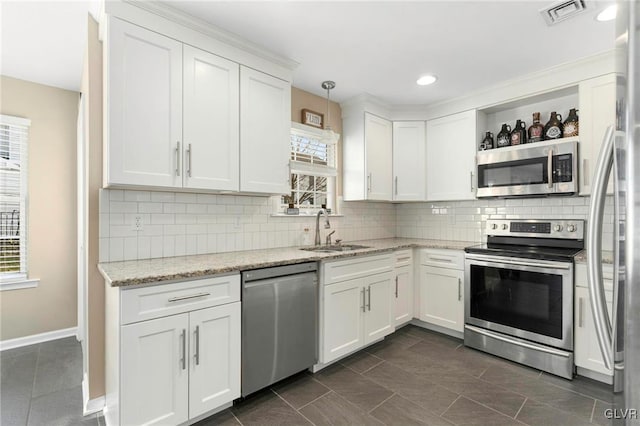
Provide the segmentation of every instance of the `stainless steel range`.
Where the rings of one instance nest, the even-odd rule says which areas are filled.
[[[487,244],[465,248],[465,318],[464,345],[474,348],[567,378],[572,378],[574,369],[573,356],[573,320],[574,256],[584,248],[584,222],[580,220],[488,220],[487,225]]]

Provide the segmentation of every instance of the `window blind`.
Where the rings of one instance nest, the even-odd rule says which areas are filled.
[[[26,277],[26,210],[27,184],[26,180],[27,146],[30,120],[22,118],[4,115],[0,115],[0,275],[2,281]]]
[[[336,154],[337,142],[326,139],[324,131],[296,123],[292,123],[290,143],[291,145],[291,156],[290,163],[291,173],[296,173],[319,176],[326,176],[328,177],[337,175],[336,160]]]

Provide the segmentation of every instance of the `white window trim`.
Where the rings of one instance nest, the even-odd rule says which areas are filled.
[[[21,263],[20,272],[12,273],[0,273],[0,291],[27,288],[33,288],[38,286],[40,279],[28,279],[26,246],[27,238],[27,223],[26,219],[28,204],[27,187],[27,166],[28,158],[27,153],[28,138],[27,144],[23,144],[20,148],[21,176],[20,183],[21,187],[20,190],[22,198],[20,204],[20,222],[22,229],[20,233],[20,241],[21,251],[24,247],[24,255],[21,254],[20,264]],[[0,114],[0,122],[3,124],[30,128],[32,120],[24,118]],[[23,161],[25,166],[23,167]]]

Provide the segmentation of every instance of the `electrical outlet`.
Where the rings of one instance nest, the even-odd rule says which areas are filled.
[[[140,215],[135,215],[134,218],[133,226],[133,230],[138,231],[142,230],[143,228],[143,223],[142,216]]]

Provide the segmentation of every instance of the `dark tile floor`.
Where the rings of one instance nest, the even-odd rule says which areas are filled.
[[[73,337],[62,339],[0,352],[0,425],[5,426],[41,425],[54,426],[86,425],[97,426],[105,423],[96,414],[82,417],[82,356],[80,343]]]
[[[463,347],[461,341],[412,326],[407,326],[380,342],[316,374],[302,373],[255,395],[227,410],[200,422],[198,426],[221,425],[384,425],[563,425],[610,424],[604,416],[604,409],[612,406],[613,395],[609,387],[582,377],[569,381]]]
[[[466,348],[458,340],[408,325],[380,342],[315,374],[302,373],[260,392],[224,411],[200,422],[199,426],[222,425],[451,425],[563,425],[610,424],[604,415],[605,409],[612,406],[613,396],[609,387],[581,377],[569,381]],[[104,425],[104,419],[95,415],[82,417],[81,375],[82,370],[80,345],[73,337],[22,348],[0,352],[1,379],[0,398],[0,425]]]

